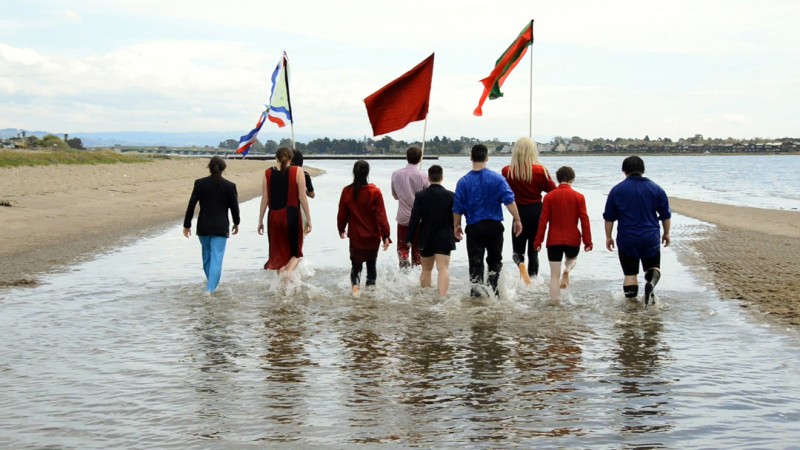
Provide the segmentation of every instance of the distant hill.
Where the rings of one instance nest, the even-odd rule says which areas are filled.
[[[202,147],[208,146],[216,148],[220,142],[230,139],[237,139],[249,130],[226,132],[158,132],[136,131],[104,132],[68,132],[69,136],[80,138],[85,147],[111,147],[115,145],[132,146],[158,146],[189,147],[193,146]],[[258,139],[263,142],[271,139],[277,142],[292,135],[288,132],[282,133],[261,132]],[[18,135],[22,130],[14,128],[0,129],[0,139],[10,138]],[[43,137],[49,133],[63,138],[64,132],[50,132],[25,130],[27,136]],[[301,142],[317,138],[315,136],[297,135],[296,139]]]

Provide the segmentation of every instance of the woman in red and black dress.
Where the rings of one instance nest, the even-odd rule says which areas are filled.
[[[522,233],[518,236],[512,235],[513,259],[520,269],[521,276],[528,283],[529,277],[538,275],[539,264],[538,255],[533,246],[542,210],[542,193],[554,191],[557,187],[546,168],[539,162],[536,144],[529,138],[523,137],[516,142],[512,150],[512,159],[511,164],[503,168],[502,172],[515,196],[516,202],[523,227]],[[524,262],[527,249],[529,263],[526,274]]]
[[[278,166],[267,169],[262,184],[262,196],[259,219],[258,233],[263,236],[265,212],[269,209],[267,220],[267,232],[269,244],[269,259],[263,267],[267,270],[277,270],[288,275],[294,271],[303,255],[303,236],[311,231],[311,217],[306,192],[305,176],[302,169],[291,165],[292,151],[286,147],[280,147],[275,154]],[[304,230],[301,216],[301,207],[307,218]]]
[[[385,209],[383,197],[379,188],[367,181],[370,168],[369,164],[363,160],[359,160],[354,165],[353,172],[354,178],[352,184],[345,187],[342,192],[340,199],[337,218],[337,225],[341,239],[350,238],[350,257],[352,265],[350,277],[354,297],[358,296],[362,267],[366,262],[367,270],[366,286],[375,285],[377,276],[376,265],[378,250],[382,243],[384,251],[388,249],[390,242],[390,229]]]

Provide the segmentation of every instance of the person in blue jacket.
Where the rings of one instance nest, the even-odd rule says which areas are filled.
[[[671,214],[668,197],[663,189],[654,182],[643,176],[645,171],[644,161],[639,156],[630,156],[623,161],[622,168],[626,178],[611,189],[607,199],[603,216],[605,220],[606,248],[610,251],[617,247],[619,260],[624,274],[623,289],[626,298],[636,298],[638,294],[638,276],[640,263],[645,276],[644,304],[648,304],[653,291],[661,276],[660,263],[661,255],[660,248],[661,242],[666,248],[670,243],[670,224]],[[614,222],[618,222],[616,242],[612,236]],[[663,228],[663,235],[659,226],[660,221]]]
[[[472,169],[458,181],[455,192],[453,208],[453,222],[455,239],[460,240],[465,232],[470,278],[472,284],[471,297],[481,296],[479,285],[484,284],[484,254],[489,271],[487,279],[490,288],[497,296],[497,286],[502,265],[503,227],[503,219],[502,204],[506,207],[513,217],[513,231],[515,236],[519,236],[523,231],[514,195],[506,180],[502,175],[487,168],[488,158],[488,149],[483,144],[477,144],[471,148]],[[466,227],[462,231],[461,224],[461,216],[466,216]]]
[[[210,176],[195,180],[193,189],[186,212],[184,222],[183,235],[188,239],[191,235],[191,224],[196,205],[200,203],[200,211],[198,216],[196,233],[201,244],[202,252],[203,269],[207,280],[207,290],[210,294],[217,289],[221,276],[223,258],[229,233],[228,229],[230,224],[228,214],[229,209],[234,224],[230,233],[237,234],[240,220],[237,189],[234,183],[221,177],[226,167],[225,160],[218,156],[213,156],[208,165]]]

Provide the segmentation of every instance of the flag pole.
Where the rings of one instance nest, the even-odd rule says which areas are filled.
[[[425,143],[426,139],[427,121],[427,114],[424,122],[423,133],[422,141],[421,152],[423,155],[424,158]]]
[[[531,19],[531,34],[530,65],[530,84],[529,107],[529,138],[533,139],[532,138],[532,119],[533,87],[533,54],[532,56],[533,48],[533,26],[535,20]]]
[[[289,76],[288,57],[285,50],[283,54],[284,74],[284,78],[286,87],[287,103],[289,111],[290,122],[292,138],[292,150],[295,150],[295,141],[293,113],[293,109],[291,106],[290,88],[289,81]]]

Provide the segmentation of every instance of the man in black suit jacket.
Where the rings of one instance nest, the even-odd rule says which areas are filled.
[[[441,185],[443,178],[443,168],[438,165],[432,165],[428,170],[429,187],[416,193],[406,236],[413,237],[419,227],[418,239],[420,250],[422,271],[420,277],[421,287],[430,287],[434,262],[438,273],[438,292],[441,297],[446,297],[449,286],[449,270],[450,254],[455,248],[455,237],[452,224],[453,219],[452,212],[454,193],[446,189]],[[410,246],[411,242],[407,240],[404,245]]]
[[[210,176],[195,180],[193,189],[185,216],[183,233],[188,239],[191,235],[191,224],[196,205],[200,202],[200,211],[198,217],[196,233],[201,243],[202,250],[203,268],[208,282],[206,290],[210,293],[215,291],[221,277],[222,263],[226,245],[229,234],[228,230],[229,226],[228,209],[233,220],[232,234],[237,234],[240,221],[238,201],[238,195],[235,184],[223,178],[222,174],[226,166],[225,160],[218,156],[213,156],[209,163]]]

